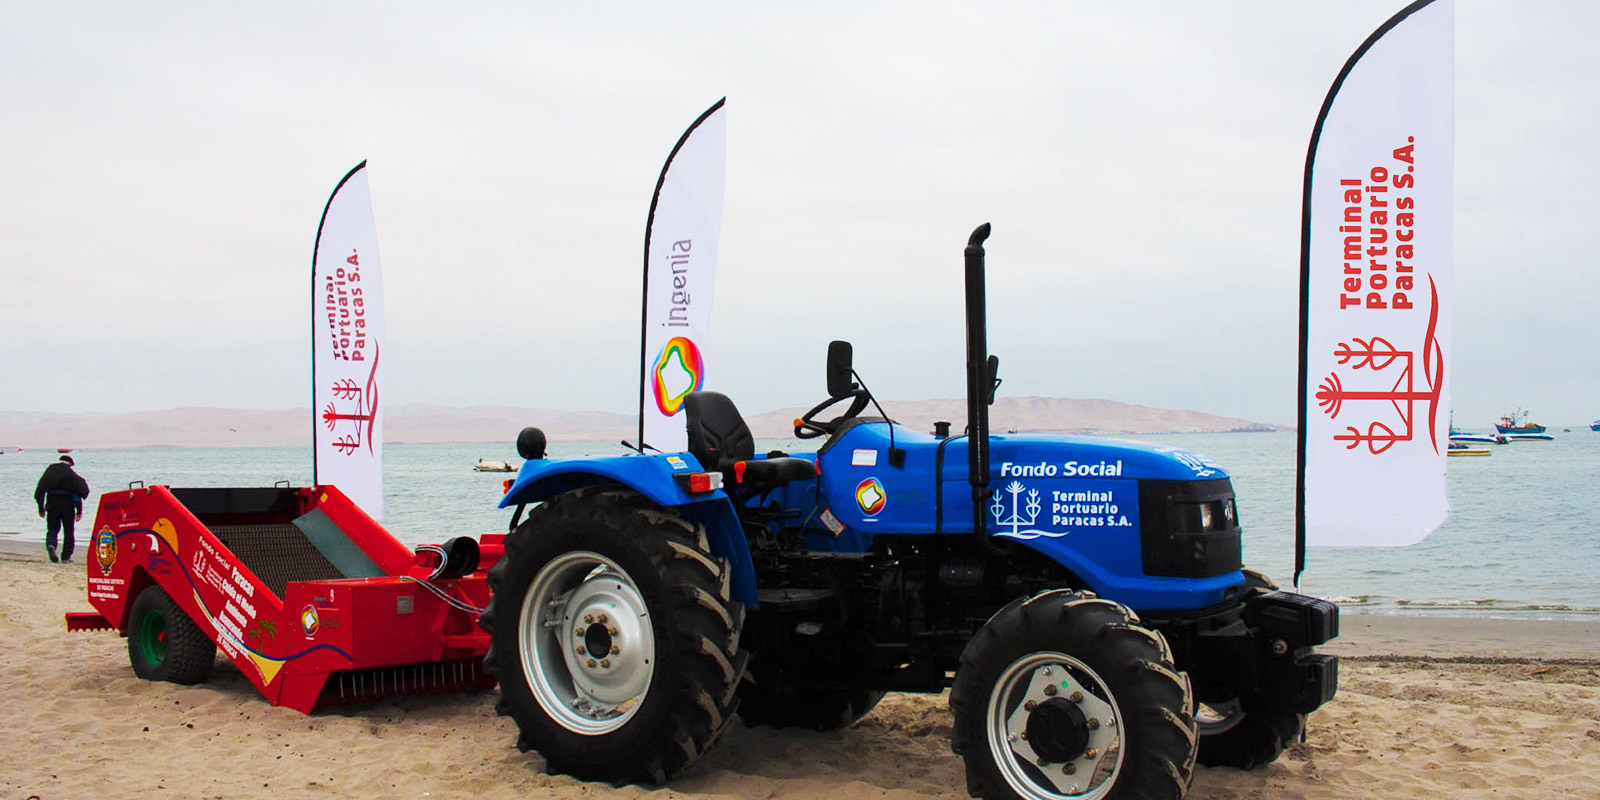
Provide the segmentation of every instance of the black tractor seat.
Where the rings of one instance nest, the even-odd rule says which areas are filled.
[[[751,491],[766,491],[792,481],[812,479],[817,475],[815,463],[808,459],[783,456],[755,459],[754,437],[731,399],[719,392],[699,391],[688,395],[684,402],[689,452],[696,457],[704,468],[724,473],[726,483]]]

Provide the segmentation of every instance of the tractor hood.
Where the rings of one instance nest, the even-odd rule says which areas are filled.
[[[1206,456],[1176,447],[1094,437],[1032,433],[1028,434],[990,434],[991,485],[1015,478],[1111,478],[1185,481],[1227,478],[1226,470]],[[918,464],[931,469],[936,459],[940,464],[940,480],[967,481],[967,437],[958,435],[943,439],[895,425],[894,445],[908,452],[907,470]],[[838,453],[848,453],[843,460],[850,465],[888,465],[889,427],[881,421],[864,420],[838,435],[819,454],[827,466],[841,460]]]

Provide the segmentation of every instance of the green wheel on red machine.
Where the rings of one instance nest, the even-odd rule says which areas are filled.
[[[130,609],[127,634],[129,658],[135,674],[146,680],[169,682],[188,685],[203,682],[209,677],[215,660],[216,645],[159,586],[148,586],[136,597]]]

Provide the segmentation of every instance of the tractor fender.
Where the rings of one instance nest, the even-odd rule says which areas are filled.
[[[731,573],[729,583],[730,596],[752,609],[757,605],[757,584],[748,544],[731,499],[723,490],[690,495],[679,486],[674,474],[701,471],[700,463],[689,453],[646,456],[634,455],[585,459],[527,460],[498,506],[504,508],[540,503],[561,494],[585,487],[607,485],[623,486],[638,492],[660,507],[674,509],[683,519],[704,524],[713,554],[727,559]]]

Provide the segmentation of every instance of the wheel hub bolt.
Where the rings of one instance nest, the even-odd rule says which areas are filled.
[[[1068,792],[1072,794],[1076,794],[1080,791],[1080,787],[1075,784],[1068,787]]]
[[[1089,718],[1086,723],[1087,727],[1091,730],[1097,730],[1100,726],[1099,720],[1096,718]]]
[[[606,614],[602,613],[598,615],[597,620],[600,624],[605,624],[608,622],[608,618]]]
[[[1062,768],[1062,772],[1067,775],[1073,775],[1076,771],[1076,765],[1071,763],[1065,763]]]
[[[1024,711],[1033,711],[1036,707],[1036,702],[1032,700],[1029,700],[1024,703]]]
[[[1020,732],[1016,736],[1020,739],[1024,741],[1028,739],[1028,735],[1025,730]]]
[[[1083,756],[1084,760],[1092,760],[1099,754],[1096,748],[1089,748],[1084,751]]]
[[[1045,686],[1043,692],[1048,696],[1054,696],[1058,693],[1058,689],[1054,684],[1050,684]]]
[[[1280,656],[1284,655],[1288,652],[1289,647],[1286,641],[1282,639],[1277,639],[1272,642],[1271,648],[1273,653]]]
[[[609,659],[602,659],[600,662],[600,667],[607,668],[611,667]]]
[[[594,617],[590,614],[586,614],[583,618],[585,624],[592,624],[594,621]]]
[[[586,661],[586,666],[590,668],[595,668],[597,663],[595,659],[591,658]]]
[[[1082,692],[1075,691],[1069,695],[1068,698],[1071,702],[1077,703],[1081,703],[1083,699]]]
[[[581,644],[575,647],[575,654],[581,657],[587,655],[587,653],[583,645]]]
[[[614,644],[610,649],[611,655],[616,655],[620,654],[620,647]]]
[[[574,634],[580,638],[585,635],[585,630],[583,626],[579,626],[574,629]]]
[[[1049,762],[1043,757],[1039,757],[1037,760],[1037,764],[1042,767],[1048,765]]]
[[[606,629],[610,636],[615,637],[619,635],[619,629],[615,627],[610,627]]]

